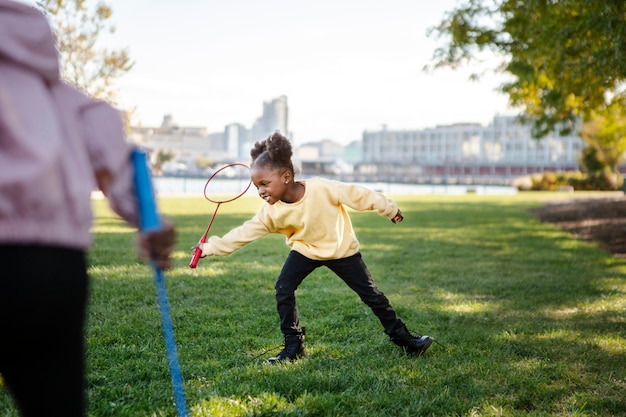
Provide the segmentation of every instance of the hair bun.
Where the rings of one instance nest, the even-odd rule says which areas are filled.
[[[291,141],[277,130],[274,133],[261,142],[256,142],[251,150],[250,154],[252,158],[252,164],[270,165],[274,168],[284,168],[289,169],[293,174],[293,165],[291,159],[293,153]]]

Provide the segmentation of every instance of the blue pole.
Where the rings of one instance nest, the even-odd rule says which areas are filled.
[[[161,269],[156,266],[155,262],[150,262],[153,269],[158,302],[161,314],[162,325],[169,365],[178,417],[188,417],[182,376],[179,363],[169,305],[165,287],[164,277]],[[139,203],[140,219],[140,229],[144,232],[158,231],[161,227],[161,223],[157,211],[153,187],[147,163],[147,154],[143,151],[135,149],[132,154],[132,162],[134,166],[136,191]]]

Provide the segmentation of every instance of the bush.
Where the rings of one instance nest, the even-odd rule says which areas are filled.
[[[589,190],[608,191],[617,190],[623,184],[623,178],[622,178],[614,173],[608,168],[603,169],[592,173],[589,173],[579,180],[574,180],[571,185],[578,190]]]
[[[574,190],[581,191],[610,191],[619,189],[622,185],[623,181],[622,177],[612,172],[608,167],[604,169],[591,173],[585,173],[578,171],[570,171],[556,172],[546,171],[542,174],[534,174],[529,177],[530,182],[526,181],[517,180],[512,184],[520,191],[557,191],[562,187],[572,186]]]

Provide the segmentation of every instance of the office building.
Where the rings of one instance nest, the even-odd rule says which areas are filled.
[[[367,131],[363,132],[362,151],[362,159],[358,171],[364,174],[397,177],[422,177],[426,180],[431,180],[435,177],[443,178],[487,176],[509,178],[547,171],[577,170],[579,165],[578,161],[583,144],[582,139],[576,135],[561,136],[556,132],[542,139],[532,138],[530,126],[521,124],[515,116],[496,116],[487,127],[472,123],[462,123],[419,130],[390,130],[385,126],[379,131]]]

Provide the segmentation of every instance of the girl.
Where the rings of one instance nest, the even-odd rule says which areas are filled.
[[[395,202],[367,188],[319,178],[295,182],[291,144],[287,138],[276,132],[264,141],[255,143],[251,153],[252,160],[251,177],[260,197],[266,202],[252,219],[229,232],[221,238],[213,236],[205,243],[199,245],[202,250],[202,257],[209,255],[223,256],[231,253],[245,245],[270,233],[284,234],[291,249],[275,284],[277,306],[281,330],[284,336],[284,349],[275,357],[268,359],[269,364],[305,356],[304,333],[300,325],[296,307],[295,291],[306,276],[318,267],[326,266],[343,280],[377,316],[390,340],[407,352],[422,355],[434,340],[428,336],[413,336],[407,329],[390,304],[388,299],[377,287],[359,252],[357,239],[344,205],[359,211],[375,210],[395,223],[402,221],[404,217]]]

